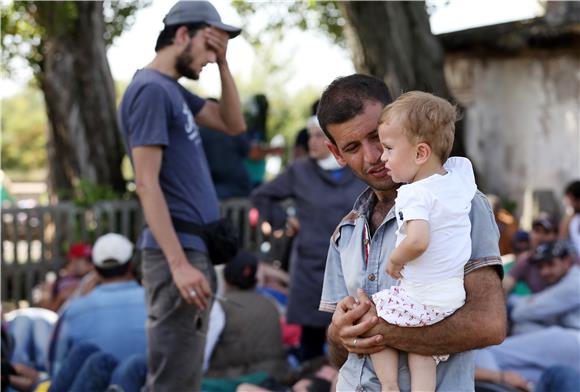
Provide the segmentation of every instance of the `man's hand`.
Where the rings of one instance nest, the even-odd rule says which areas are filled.
[[[40,373],[34,369],[22,364],[14,364],[13,366],[16,373],[15,375],[9,375],[9,380],[10,386],[19,391],[31,391],[33,386],[39,381]]]
[[[366,301],[357,301],[351,296],[345,298],[338,303],[328,330],[329,339],[341,345],[350,352],[360,354],[371,354],[382,350],[383,346],[381,343],[384,338],[380,335],[375,335],[367,337],[361,337],[378,322],[378,317],[375,316],[367,317],[363,320],[359,320],[373,307],[371,301],[366,296]]]
[[[386,271],[388,275],[396,279],[401,279],[401,275],[400,273],[404,266],[404,264],[400,264],[396,263],[391,259],[389,259],[387,265]]]
[[[226,63],[226,55],[228,42],[229,38],[229,34],[224,31],[218,29],[214,27],[209,27],[204,29],[204,33],[206,40],[207,44],[211,50],[215,51],[216,55],[216,61],[218,65]]]
[[[530,391],[529,384],[528,386],[528,381],[517,373],[515,372],[508,371],[504,372],[501,372],[501,379],[503,382],[505,384],[526,392]]]
[[[358,320],[357,324],[363,323],[368,321],[371,324],[376,324],[377,317],[376,306],[371,302],[370,307],[366,313]],[[371,337],[379,334],[373,331],[373,327],[361,335],[363,337]],[[359,296],[359,302],[361,296],[368,298],[363,291]]]
[[[181,295],[187,303],[191,304],[202,310],[207,309],[208,301],[211,296],[211,290],[204,274],[196,268],[190,265],[188,261],[184,259],[184,261],[171,268],[173,279]]]

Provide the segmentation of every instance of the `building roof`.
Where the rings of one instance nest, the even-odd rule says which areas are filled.
[[[549,7],[544,16],[526,20],[516,21],[480,27],[438,35],[438,36],[447,54],[469,52],[474,54],[499,55],[516,55],[522,52],[532,50],[559,49],[572,50],[580,56],[580,2],[570,2],[566,4],[558,4]]]

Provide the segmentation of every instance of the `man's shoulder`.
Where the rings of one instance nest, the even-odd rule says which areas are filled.
[[[360,212],[354,209],[344,216],[336,227],[331,237],[331,242],[337,245],[340,237],[342,228],[346,226],[355,226],[357,220],[360,216]]]
[[[62,315],[63,318],[71,319],[88,312],[92,312],[94,309],[94,289],[93,291],[83,296],[76,298],[69,303],[66,308]]]
[[[129,97],[136,99],[145,97],[149,95],[156,96],[156,98],[161,99],[169,96],[170,93],[176,91],[176,86],[172,85],[161,79],[141,78],[136,77],[130,83],[125,93],[125,97]]]
[[[479,189],[477,189],[472,200],[472,211],[477,211],[478,213],[482,213],[484,212],[489,213],[493,213],[491,206],[488,199],[486,195],[482,193]]]

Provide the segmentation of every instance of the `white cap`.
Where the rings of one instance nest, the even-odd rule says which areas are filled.
[[[320,129],[321,129],[321,127],[318,119],[315,115],[308,118],[307,123],[307,128],[309,129],[314,127]]]
[[[95,266],[101,268],[108,268],[126,264],[131,259],[133,252],[133,244],[125,237],[116,233],[109,233],[98,238],[92,249],[92,259]]]

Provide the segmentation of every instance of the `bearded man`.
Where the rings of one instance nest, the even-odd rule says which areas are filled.
[[[175,222],[199,226],[209,224],[219,219],[218,201],[204,152],[198,126],[236,135],[246,131],[238,93],[226,59],[228,40],[240,34],[240,29],[223,23],[216,9],[207,1],[192,2],[181,1],[173,6],[163,21],[165,26],[158,38],[153,61],[135,74],[124,95],[120,108],[120,117],[124,141],[134,169],[137,191],[147,223],[138,242],[138,248],[142,250],[142,265],[147,304],[148,374],[145,390],[171,391],[200,390],[204,346],[212,295],[216,284],[215,272],[204,242],[198,235],[182,231]],[[182,77],[197,80],[204,66],[209,63],[217,63],[221,80],[222,94],[219,103],[205,100],[191,93],[177,82]]]

